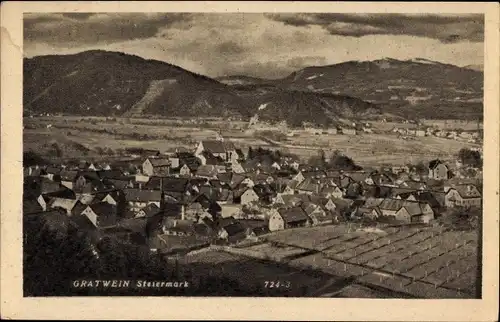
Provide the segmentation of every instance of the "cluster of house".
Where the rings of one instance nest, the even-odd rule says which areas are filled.
[[[396,127],[392,129],[392,133],[397,133],[404,136],[413,136],[417,137],[432,136],[456,140],[466,141],[470,143],[476,143],[480,142],[481,136],[480,131],[467,131],[445,130],[436,129],[429,127],[407,128],[398,128]]]
[[[481,187],[449,178],[449,168],[438,159],[429,163],[428,180],[423,180],[406,167],[398,167],[377,171],[347,171],[310,168],[288,158],[275,162],[262,163],[256,160],[246,160],[243,152],[224,140],[201,141],[194,152],[178,152],[167,157],[153,151],[146,157],[135,160],[124,160],[105,165],[83,162],[79,164],[41,167],[25,167],[23,208],[25,217],[39,216],[52,211],[64,213],[79,227],[96,235],[111,234],[128,241],[146,244],[152,249],[167,248],[177,243],[205,244],[212,240],[224,240],[232,242],[282,229],[334,223],[345,220],[388,218],[407,223],[432,221],[444,208],[462,206],[482,206]],[[438,189],[428,184],[432,181],[445,182]]]

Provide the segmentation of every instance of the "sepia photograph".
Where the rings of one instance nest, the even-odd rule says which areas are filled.
[[[484,215],[499,216],[485,211],[485,107],[485,13],[429,12],[337,12],[279,11],[275,10],[218,12],[140,10],[132,11],[22,11],[22,104],[19,113],[22,131],[22,200],[20,242],[22,249],[22,298],[87,297],[203,297],[373,299],[484,299],[483,255]]]

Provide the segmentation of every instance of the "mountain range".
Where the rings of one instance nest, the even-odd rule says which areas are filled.
[[[311,66],[297,71],[282,79],[274,80],[265,80],[259,79],[254,83],[261,84],[265,83],[282,88],[320,93],[342,94],[354,97],[376,104],[385,113],[390,113],[410,118],[451,118],[475,119],[483,117],[483,71],[476,70],[481,66],[468,66],[464,68],[420,58],[405,61],[388,58],[372,61],[350,61],[328,66]],[[238,84],[238,78],[227,78],[218,79],[227,84]],[[243,78],[240,83],[248,84],[251,78]]]
[[[429,106],[442,105],[441,109],[459,117],[476,117],[482,114],[482,72],[455,66],[421,60],[403,61],[388,59],[370,62],[349,62],[328,66],[307,67],[279,80],[268,80],[245,76],[231,76],[214,79],[188,71],[180,67],[161,61],[144,59],[140,57],[123,53],[94,50],[71,55],[38,56],[24,59],[23,98],[23,107],[26,114],[49,113],[135,117],[156,115],[171,117],[221,117],[246,120],[257,114],[260,120],[272,122],[286,121],[289,125],[298,126],[305,122],[321,125],[332,125],[337,123],[339,118],[373,118],[385,113],[413,116],[432,110]]]

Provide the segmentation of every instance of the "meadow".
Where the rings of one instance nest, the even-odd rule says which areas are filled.
[[[363,133],[354,136],[337,134],[315,134],[305,131],[295,130],[293,136],[276,135],[274,140],[267,135],[261,135],[257,132],[247,131],[246,122],[215,119],[197,119],[193,120],[171,119],[140,119],[66,116],[62,117],[48,117],[26,118],[24,122],[24,150],[32,150],[42,152],[54,142],[63,146],[67,156],[81,157],[81,151],[70,147],[76,145],[88,150],[87,155],[91,156],[103,149],[115,151],[129,147],[139,147],[158,150],[163,153],[172,152],[181,147],[194,150],[200,140],[215,139],[219,132],[228,140],[232,141],[239,147],[245,150],[250,146],[284,150],[296,154],[304,161],[317,154],[320,149],[325,151],[327,156],[335,150],[339,150],[352,158],[361,165],[372,166],[383,164],[404,164],[430,160],[438,157],[445,160],[452,160],[462,147],[479,147],[477,144],[434,137],[421,137],[406,140],[392,133],[383,133],[371,134]],[[380,125],[374,123],[374,128]]]

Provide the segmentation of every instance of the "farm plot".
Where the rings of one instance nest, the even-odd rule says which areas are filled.
[[[298,269],[312,269],[321,271],[325,273],[340,277],[347,278],[359,276],[369,273],[369,271],[358,265],[348,263],[344,263],[326,258],[322,254],[318,253],[318,254],[311,255],[298,258],[288,262],[288,266],[289,265]]]
[[[271,257],[277,259],[283,259],[287,257],[296,256],[306,253],[308,251],[303,249],[290,246],[271,245],[270,243],[264,243],[260,244],[251,246],[243,248],[243,250],[248,250],[254,252],[258,252],[264,256]]]
[[[270,242],[275,242],[298,247],[301,248],[320,250],[324,249],[320,246],[326,241],[334,239],[338,237],[343,236],[347,233],[348,229],[347,225],[340,225],[338,226],[321,226],[306,228],[298,228],[279,231],[267,235],[264,239]]]

